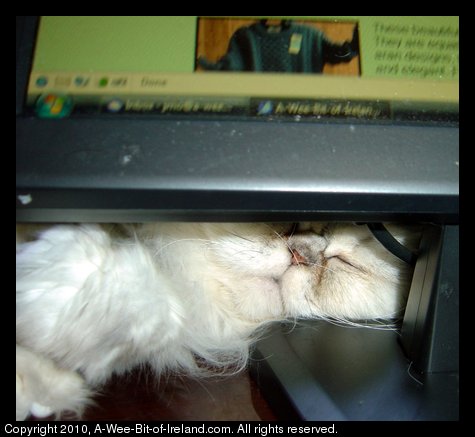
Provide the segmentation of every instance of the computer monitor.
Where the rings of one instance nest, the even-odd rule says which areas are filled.
[[[438,222],[457,222],[458,210],[458,17],[327,17],[111,17],[17,17],[17,125],[16,195],[17,221],[142,221],[158,219],[263,220],[271,213],[276,220],[314,219],[377,220],[426,220]],[[322,48],[327,40],[333,43],[332,56],[309,50],[309,43],[317,41]],[[266,45],[277,46],[277,40],[285,47],[273,57],[263,55]],[[257,64],[261,71],[232,71],[224,69],[238,66],[240,55],[245,69]]]

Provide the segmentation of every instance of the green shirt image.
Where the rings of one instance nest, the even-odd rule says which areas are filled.
[[[278,28],[267,26],[264,20],[249,26],[241,27],[235,31],[230,40],[227,53],[215,63],[210,62],[202,57],[198,61],[203,68],[209,70],[236,71],[308,73],[321,73],[325,63],[334,63],[348,62],[358,55],[358,38],[356,26],[352,41],[339,44],[331,41],[320,31],[312,27],[285,22]]]

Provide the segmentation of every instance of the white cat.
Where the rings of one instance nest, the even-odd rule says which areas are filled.
[[[154,223],[134,226],[57,225],[40,233],[37,239],[22,242],[17,239],[16,289],[17,379],[17,420],[24,419],[30,414],[42,417],[68,410],[80,414],[97,388],[114,373],[121,373],[141,364],[148,364],[158,372],[177,371],[199,376],[211,371],[228,372],[245,367],[250,344],[268,322],[292,318],[330,318],[339,320],[384,319],[396,317],[403,310],[410,278],[410,269],[382,246],[364,226],[349,224],[301,224],[297,225]],[[399,233],[399,239],[407,244],[406,237]]]

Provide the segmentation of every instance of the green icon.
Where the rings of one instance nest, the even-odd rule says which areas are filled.
[[[106,77],[104,77],[100,79],[98,84],[100,88],[101,87],[106,87],[108,85],[109,79]]]
[[[45,87],[48,83],[48,78],[44,76],[41,76],[37,78],[36,82],[36,86],[39,87]]]

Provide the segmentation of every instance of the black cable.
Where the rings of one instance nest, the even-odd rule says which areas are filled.
[[[417,255],[397,241],[385,227],[382,223],[365,223],[369,229],[378,241],[389,251],[394,255],[403,261],[413,266],[415,265],[417,259]]]

